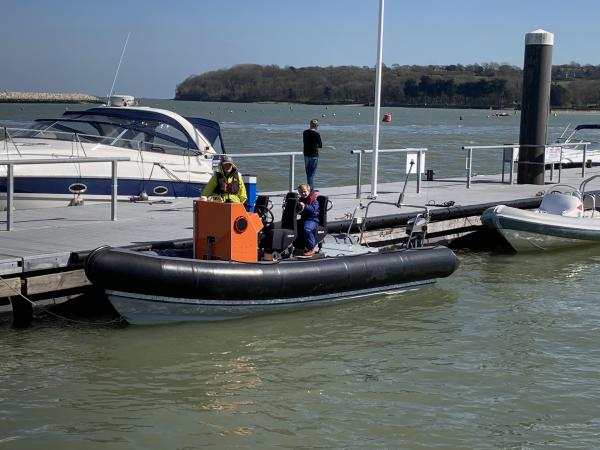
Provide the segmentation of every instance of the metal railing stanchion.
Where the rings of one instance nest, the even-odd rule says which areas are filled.
[[[117,178],[117,161],[112,161],[111,164],[112,187],[111,198],[111,220],[116,222],[117,218],[117,191],[118,187]]]
[[[467,189],[469,189],[471,185],[472,169],[472,164],[473,150],[471,147],[467,147],[468,153],[466,162],[467,178]]]
[[[416,192],[420,194],[421,188],[421,159],[422,151],[418,149],[417,156],[417,162],[416,166],[417,174],[417,188]]]
[[[512,185],[514,184],[514,180],[515,156],[515,147],[511,145],[511,158],[509,166],[510,167],[509,184]]]
[[[290,192],[295,191],[295,182],[294,178],[295,172],[295,155],[290,153],[289,158],[290,163],[289,170],[289,190]]]
[[[13,205],[14,183],[14,168],[12,164],[7,164],[7,189],[6,206],[7,228],[6,226],[7,231],[11,231],[13,227]]]
[[[358,151],[357,154],[357,161],[356,182],[356,198],[360,200],[362,193],[362,180],[361,182],[362,174],[362,151]]]

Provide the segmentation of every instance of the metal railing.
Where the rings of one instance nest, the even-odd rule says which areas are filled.
[[[405,148],[401,149],[384,149],[378,150],[378,153],[417,153],[416,169],[417,183],[416,192],[420,194],[421,186],[421,162],[423,156],[427,150],[427,148]],[[370,149],[368,150],[351,150],[350,153],[357,155],[356,182],[356,198],[359,199],[362,195],[362,185],[361,181],[362,175],[362,154],[370,154],[374,151]]]
[[[285,156],[289,157],[289,182],[288,186],[290,191],[296,190],[295,181],[295,168],[296,156],[301,156],[304,152],[268,152],[266,153],[228,153],[233,158],[239,158],[252,157],[256,158],[269,157],[278,157]],[[421,163],[422,157],[428,148],[405,148],[401,149],[387,149],[379,150],[379,153],[417,153],[416,167],[417,179],[417,188],[416,192],[419,193],[421,188]],[[369,148],[364,150],[351,150],[350,154],[357,154],[356,184],[356,198],[360,198],[362,194],[361,192],[362,162],[362,155],[373,153]]]
[[[111,221],[117,220],[116,210],[117,202],[117,161],[129,161],[130,157],[75,157],[73,158],[37,159],[19,160],[0,160],[0,166],[7,166],[6,201],[6,219],[7,223],[6,230],[10,232],[13,228],[13,214],[14,192],[14,165],[20,165],[47,164],[76,163],[87,163],[110,162],[112,171],[111,172],[112,187],[111,196]]]
[[[516,144],[506,144],[504,145],[476,146],[462,146],[462,150],[467,150],[467,154],[465,167],[467,180],[466,185],[467,189],[471,187],[472,175],[473,150],[496,150],[501,149],[504,151],[511,150],[511,156],[509,160],[510,167],[509,172],[509,184],[514,184],[514,166],[520,162],[515,160],[514,155],[514,149],[523,148],[533,148],[542,146],[542,145]],[[543,145],[545,147],[561,147],[561,161],[562,159],[562,149],[566,147],[572,147],[583,146],[582,157],[582,177],[585,176],[585,166],[588,146],[591,142],[580,142],[576,143],[566,143]],[[555,164],[559,164],[559,183],[560,181],[560,171],[562,168],[562,163],[548,163],[552,165],[552,171]],[[504,181],[504,165],[506,161],[503,155],[502,182]]]
[[[296,188],[295,183],[295,156],[304,154],[301,152],[269,152],[267,153],[239,153],[227,154],[233,158],[256,157],[270,157],[289,156],[289,191],[295,191]]]

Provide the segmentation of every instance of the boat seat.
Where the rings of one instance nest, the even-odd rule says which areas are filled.
[[[293,198],[297,199],[299,198],[299,194],[297,192],[293,191],[289,192],[286,195],[284,202],[288,200]]]
[[[544,196],[540,205],[539,210],[546,213],[559,215],[567,217],[581,217],[583,213],[583,207],[582,202],[579,197],[573,195],[555,192],[552,192]]]
[[[284,253],[293,248],[293,244],[297,237],[297,222],[296,213],[298,205],[298,200],[296,197],[286,198],[282,215],[282,221],[268,231],[265,244],[265,250],[273,252]]]
[[[327,209],[329,204],[329,200],[328,196],[323,195],[319,195],[316,200],[318,201],[319,205],[319,224],[315,232],[315,236],[317,244],[321,248],[322,246],[322,242],[327,234]]]

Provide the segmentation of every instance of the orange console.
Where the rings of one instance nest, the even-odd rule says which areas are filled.
[[[258,245],[259,233],[264,227],[258,214],[247,212],[242,203],[225,203],[195,200],[194,205],[194,258],[199,259],[215,259],[245,262],[256,262],[258,258]]]

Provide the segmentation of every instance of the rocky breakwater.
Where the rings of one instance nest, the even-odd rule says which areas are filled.
[[[104,101],[95,96],[79,93],[49,93],[27,92],[12,92],[0,91],[0,102],[5,103],[101,103]]]

